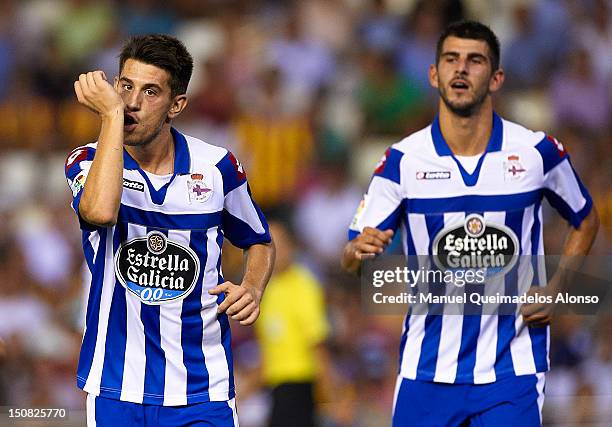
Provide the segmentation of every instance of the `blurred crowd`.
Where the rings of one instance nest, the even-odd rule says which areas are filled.
[[[245,166],[255,199],[264,210],[281,216],[295,230],[295,262],[309,271],[323,295],[328,327],[324,343],[326,358],[316,380],[317,415],[324,427],[388,426],[397,367],[401,317],[366,315],[361,305],[359,280],[340,273],[339,260],[349,224],[375,164],[388,145],[429,124],[437,108],[437,93],[429,86],[426,70],[434,60],[436,38],[447,23],[469,17],[488,23],[500,38],[506,86],[495,98],[496,110],[506,118],[554,135],[569,149],[574,166],[591,192],[603,223],[593,252],[606,256],[612,255],[612,2],[605,0],[146,0],[3,0],[0,11],[0,406],[84,408],[84,395],[75,387],[76,362],[82,334],[85,273],[78,227],[63,174],[63,162],[72,148],[96,140],[99,124],[96,116],[76,103],[72,84],[81,72],[102,68],[110,79],[117,74],[117,55],[126,36],[165,32],[181,38],[194,56],[196,66],[189,90],[189,107],[174,125],[182,132],[231,149]],[[544,421],[551,426],[612,424],[612,333],[609,316],[566,316],[561,317],[551,330],[551,373],[547,376]],[[234,325],[235,368],[241,426],[263,427],[270,410],[270,394],[261,379],[262,359],[255,331]],[[567,225],[548,209],[545,220],[547,253],[560,253]],[[239,280],[241,257],[228,245],[223,268],[228,279]]]

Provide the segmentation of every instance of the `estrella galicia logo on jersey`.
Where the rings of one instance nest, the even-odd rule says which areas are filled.
[[[143,303],[151,305],[157,305],[184,298],[192,291],[199,275],[200,265],[198,258],[192,249],[168,239],[166,235],[158,231],[152,231],[145,237],[138,237],[121,244],[115,256],[115,272],[118,279],[127,290],[140,298]]]
[[[489,277],[507,272],[513,267],[517,260],[519,245],[517,237],[511,229],[504,225],[491,223],[487,224],[482,216],[477,214],[467,215],[463,224],[454,225],[441,230],[435,238],[432,247],[434,262],[440,270],[485,270],[485,275]]]
[[[140,182],[129,180],[125,178],[123,178],[123,187],[129,189],[135,190],[140,192],[144,192],[144,184]]]

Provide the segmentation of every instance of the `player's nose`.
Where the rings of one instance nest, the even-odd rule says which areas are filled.
[[[138,93],[136,91],[133,91],[129,92],[124,92],[123,95],[123,99],[126,106],[128,110],[132,111],[136,111],[140,109],[141,102],[142,100],[142,96]]]

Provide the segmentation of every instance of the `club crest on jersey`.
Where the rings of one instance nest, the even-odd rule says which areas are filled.
[[[212,193],[212,189],[208,186],[204,179],[204,175],[199,173],[195,173],[190,175],[190,179],[187,180],[188,193],[190,202],[198,202],[202,203],[207,201],[211,197]]]
[[[485,270],[485,276],[490,277],[507,272],[513,267],[517,260],[519,246],[517,237],[511,229],[504,225],[492,223],[487,224],[484,218],[478,214],[471,214],[466,217],[463,223],[450,226],[445,228],[438,233],[434,239],[432,247],[434,262],[438,268],[444,271],[449,270]]]
[[[151,305],[157,305],[185,298],[194,288],[199,274],[200,266],[199,259],[191,248],[182,245],[167,238],[165,234],[158,231],[151,231],[144,237],[135,238],[121,244],[115,256],[115,273],[120,283],[130,292],[140,298],[143,303]]]
[[[504,172],[504,176],[506,181],[511,180],[520,180],[526,171],[526,170],[520,162],[518,155],[508,155],[507,160],[503,162]]]

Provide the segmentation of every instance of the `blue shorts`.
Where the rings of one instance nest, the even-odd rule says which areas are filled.
[[[134,403],[100,397],[87,394],[87,427],[164,427],[168,426],[177,427],[238,427],[238,422],[234,399],[227,401],[218,401],[197,403],[183,406],[164,406]]]
[[[450,427],[455,426],[468,427],[516,427],[541,427],[541,412],[544,396],[544,372],[534,375],[514,376],[502,378],[495,382],[487,384],[451,384],[417,381],[399,377],[396,386],[392,427]]]

